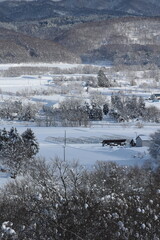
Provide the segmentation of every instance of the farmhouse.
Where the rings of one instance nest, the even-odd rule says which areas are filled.
[[[137,135],[136,142],[136,147],[143,147],[144,146],[149,147],[150,145],[150,138],[148,136],[144,135],[139,135],[138,137]]]
[[[102,146],[108,145],[113,146],[120,145],[121,146],[126,144],[126,139],[106,139],[108,140],[103,140],[102,142]]]
[[[150,98],[151,100],[156,101],[160,101],[160,94],[152,94]]]

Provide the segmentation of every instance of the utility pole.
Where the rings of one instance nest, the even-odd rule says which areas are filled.
[[[63,145],[64,149],[64,161],[66,161],[66,131],[65,129],[64,138],[64,147]]]

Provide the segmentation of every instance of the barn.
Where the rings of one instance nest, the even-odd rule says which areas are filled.
[[[143,135],[139,135],[138,137],[137,135],[136,142],[136,147],[143,147],[144,146],[149,147],[150,146],[150,142],[151,140],[149,136]]]
[[[119,146],[117,145],[122,146],[126,145],[126,139],[106,139],[108,140],[103,140],[102,142],[102,146],[108,145],[111,146]]]

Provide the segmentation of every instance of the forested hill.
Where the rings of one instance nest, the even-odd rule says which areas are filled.
[[[0,0],[0,26],[1,30],[0,37],[0,62],[44,61],[48,62],[52,61],[73,62],[95,63],[99,62],[115,64],[126,64],[130,65],[137,64],[145,64],[152,63],[160,66],[160,4],[159,0],[89,0],[29,0]]]
[[[69,50],[75,53],[80,55],[83,61],[93,62],[96,61],[110,61],[116,64],[141,64],[154,63],[160,65],[160,57],[159,59],[160,51],[160,18],[153,18],[131,17],[126,17],[119,19],[120,18],[109,19],[107,20],[81,24],[77,25],[56,39],[58,43],[64,46]]]
[[[72,62],[70,63],[80,62],[80,59],[60,45],[51,41],[47,40],[43,40],[38,38],[27,36],[21,33],[16,32],[8,29],[0,28],[0,63],[31,62],[51,62],[49,61],[56,62]]]

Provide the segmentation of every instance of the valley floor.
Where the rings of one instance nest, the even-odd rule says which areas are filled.
[[[68,128],[60,127],[39,127],[31,122],[7,121],[1,119],[0,124],[1,129],[5,127],[9,130],[13,126],[17,128],[18,132],[22,133],[27,128],[32,128],[40,145],[40,150],[38,155],[45,158],[48,162],[52,162],[54,158],[58,156],[59,158],[71,161],[77,161],[86,168],[92,168],[96,161],[115,161],[120,164],[127,165],[141,165],[150,158],[147,147],[131,147],[130,144],[131,139],[135,139],[139,135],[144,135],[149,136],[158,129],[160,129],[160,124],[152,123],[142,123],[141,129],[134,121],[126,123],[115,123],[110,121],[104,120],[100,122],[93,122],[90,127],[66,127]],[[51,80],[53,89],[54,87],[54,79],[57,76],[49,73],[41,76],[33,75],[24,75],[17,77],[0,77],[0,87],[1,89],[0,102],[2,102],[6,99],[21,99],[24,101],[39,102],[51,105],[57,104],[65,98],[74,96],[74,90],[72,94],[53,94],[50,96],[39,95],[24,97],[17,94],[18,91],[26,91],[36,89],[48,89]],[[134,86],[127,89],[126,85],[121,88],[113,89],[99,89],[103,94],[110,97],[113,91],[126,91],[127,94],[132,94],[132,89],[137,96],[142,96],[146,99],[151,95],[150,90],[144,92],[139,89],[136,90]],[[128,140],[126,146],[112,146],[114,147],[106,146],[102,147],[102,140],[111,138],[124,138]],[[2,173],[0,175],[0,183],[3,185],[8,178],[8,174]],[[154,103],[146,100],[146,104],[156,105],[160,109],[160,102],[156,102]],[[0,70],[4,71],[10,67],[9,65],[0,65]],[[87,99],[89,94],[84,91],[79,96]],[[70,67],[69,65],[62,64],[59,67],[64,69]],[[72,77],[78,77],[74,73]],[[94,89],[90,89],[90,93],[95,90]],[[65,143],[65,132],[66,134],[66,146]],[[64,82],[64,86],[68,83]]]

